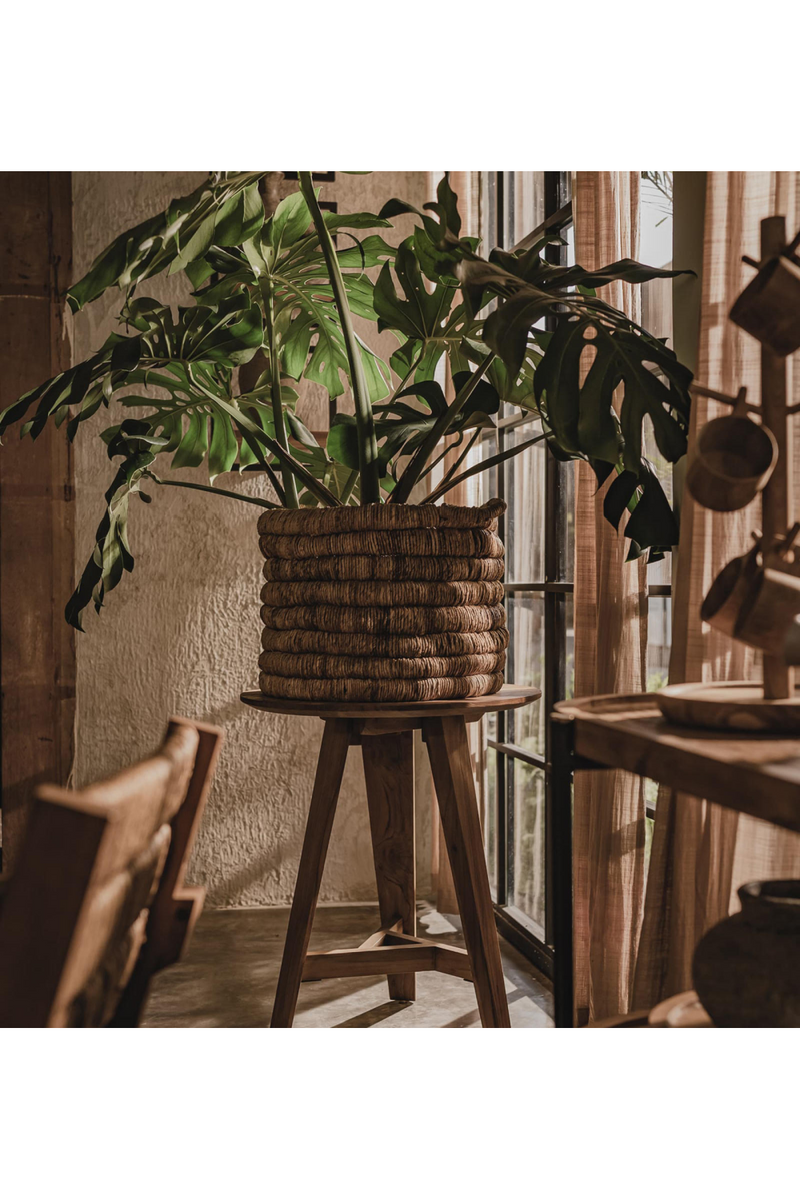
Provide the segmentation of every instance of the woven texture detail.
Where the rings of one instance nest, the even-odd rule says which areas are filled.
[[[449,632],[480,632],[501,627],[505,622],[505,612],[502,606],[486,607],[373,607],[347,608],[330,605],[279,607],[262,605],[261,616],[263,623],[271,629],[300,629],[350,633],[399,633],[404,635]],[[351,647],[351,653],[361,653],[357,637]]]
[[[444,529],[391,530],[350,532],[339,535],[261,535],[259,543],[262,554],[266,557],[301,559],[327,557],[333,554],[352,555],[392,555],[503,558],[503,545],[495,533],[485,529]]]
[[[260,599],[264,605],[287,607],[292,606],[327,605],[358,607],[386,607],[409,606],[413,607],[456,606],[496,606],[502,601],[504,593],[503,584],[473,581],[431,582],[334,582],[305,581],[296,583],[272,582],[264,583]]]
[[[498,519],[505,509],[505,502],[493,499],[480,508],[443,505],[398,505],[386,504],[357,507],[302,509],[277,509],[266,512],[258,519],[259,534],[311,535],[318,534],[331,534],[337,537],[348,532],[392,530],[430,529],[470,529],[481,528],[496,531]]]
[[[313,559],[284,559],[271,557],[264,560],[263,575],[265,580],[279,582],[326,581],[502,581],[505,561],[500,558],[420,557],[385,555],[380,556],[360,555],[331,556]]]
[[[261,615],[264,626],[259,664],[261,691],[280,698],[343,702],[398,702],[465,698],[495,693],[502,686],[508,637],[502,600],[503,546],[495,531],[505,505],[497,500],[477,509],[448,506],[379,505],[362,508],[270,510],[258,522],[260,549],[265,558]]]
[[[331,679],[295,679],[262,673],[259,679],[260,690],[267,695],[286,699],[343,702],[403,702],[457,699],[494,694],[500,690],[505,680],[502,674],[476,675],[459,678],[441,678],[385,681],[354,679],[347,680]]]
[[[266,674],[307,679],[342,679],[357,678],[381,680],[401,679],[410,680],[501,673],[505,665],[505,652],[445,657],[383,658],[328,654],[298,654],[263,651],[259,658],[259,669]]]
[[[408,636],[388,634],[362,634],[358,641],[364,655],[390,659],[422,656],[426,654],[436,658],[441,657],[497,653],[507,648],[509,637],[506,627],[490,631],[475,633],[449,633],[418,636]],[[293,654],[311,654],[352,655],[353,641],[350,634],[309,630],[278,630],[263,628],[261,640],[262,649]]]

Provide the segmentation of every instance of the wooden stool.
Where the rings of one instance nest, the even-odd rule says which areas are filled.
[[[326,978],[387,974],[391,999],[414,1001],[416,971],[436,970],[474,982],[483,1027],[511,1027],[465,724],[476,721],[486,712],[520,707],[541,697],[539,689],[507,685],[495,695],[462,700],[405,703],[343,704],[274,699],[257,692],[242,693],[244,703],[268,712],[319,716],[325,724],[271,1024],[275,1029],[292,1026],[301,982]],[[307,952],[348,746],[361,744],[382,927],[357,949],[312,953]],[[467,951],[416,937],[413,731],[420,728],[427,745]]]

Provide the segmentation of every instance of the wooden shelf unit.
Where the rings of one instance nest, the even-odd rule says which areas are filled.
[[[572,777],[576,770],[622,769],[707,800],[800,833],[800,738],[716,732],[678,726],[663,719],[652,694],[598,696],[559,703],[551,716],[551,774],[558,835],[554,895],[559,935],[556,944],[554,981],[556,1025],[573,1025],[572,839]]]

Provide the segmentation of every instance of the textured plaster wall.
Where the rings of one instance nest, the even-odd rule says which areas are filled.
[[[257,687],[260,569],[254,508],[183,489],[151,487],[152,504],[131,503],[130,536],[136,568],[109,597],[99,619],[91,609],[85,616],[85,635],[78,635],[77,670],[78,711],[76,777],[79,785],[109,773],[156,747],[170,713],[221,724],[227,738],[189,872],[190,880],[207,886],[210,906],[284,904],[291,898],[322,727],[318,720],[256,713],[238,702],[240,690]],[[74,173],[73,178],[75,279],[86,272],[94,257],[113,237],[197,186],[202,173]],[[349,755],[322,891],[322,901],[364,901],[375,894],[360,754],[355,747]],[[96,432],[120,418],[103,410],[82,427],[75,444],[77,508],[76,571],[83,570],[102,511],[102,496],[113,470]],[[338,177],[322,195],[338,200],[341,211],[358,207],[376,211],[388,196],[399,193],[419,206],[427,199],[427,172]],[[73,351],[76,362],[97,348],[113,329],[122,294],[114,291],[94,303],[73,321]],[[430,883],[430,783],[426,755],[418,752],[419,887],[423,895]],[[161,276],[145,284],[139,292],[175,304],[186,298],[177,280]],[[228,475],[219,482],[229,488],[265,495],[265,480]],[[178,473],[180,478],[208,482],[202,471]]]

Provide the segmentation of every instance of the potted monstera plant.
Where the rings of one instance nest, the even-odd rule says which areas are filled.
[[[0,414],[0,435],[13,425],[34,439],[51,419],[72,439],[101,407],[121,416],[100,433],[115,465],[92,555],[66,608],[66,619],[80,629],[82,612],[92,600],[97,609],[134,563],[128,540],[129,501],[136,494],[149,501],[148,484],[191,487],[261,507],[258,530],[264,562],[260,686],[266,694],[321,700],[412,700],[488,694],[501,688],[507,637],[502,599],[503,548],[497,536],[498,501],[476,509],[438,503],[469,474],[488,469],[543,438],[558,457],[588,459],[601,482],[614,475],[605,499],[605,513],[616,526],[627,509],[631,554],[659,554],[678,540],[674,516],[642,447],[644,423],[650,420],[659,452],[672,463],[685,454],[691,374],[659,340],[595,295],[597,288],[617,278],[636,283],[673,274],[624,259],[599,271],[553,265],[546,260],[547,237],[520,253],[494,250],[484,259],[474,239],[461,237],[457,200],[445,178],[424,212],[392,199],[378,215],[323,213],[309,172],[299,172],[299,189],[267,215],[258,188],[263,173],[216,174],[195,192],[115,240],[67,295],[75,313],[114,285],[126,293],[119,320],[124,327],[92,356],[26,394]],[[504,401],[538,413],[541,433],[512,449],[467,466],[467,452]],[[297,415],[295,382],[306,379],[322,384],[332,398],[351,390],[353,414],[338,414],[322,446]],[[143,282],[164,270],[188,276],[194,302],[176,312],[140,294]],[[399,344],[388,366],[354,333],[353,313],[395,333]],[[263,472],[269,494],[255,499],[217,485],[231,470]],[[417,215],[416,231],[394,250],[379,233],[400,213]],[[464,448],[421,503],[410,502],[454,440]],[[172,471],[208,465],[209,483],[161,477],[158,468],[167,457]],[[448,393],[439,381],[445,360],[453,383]]]

